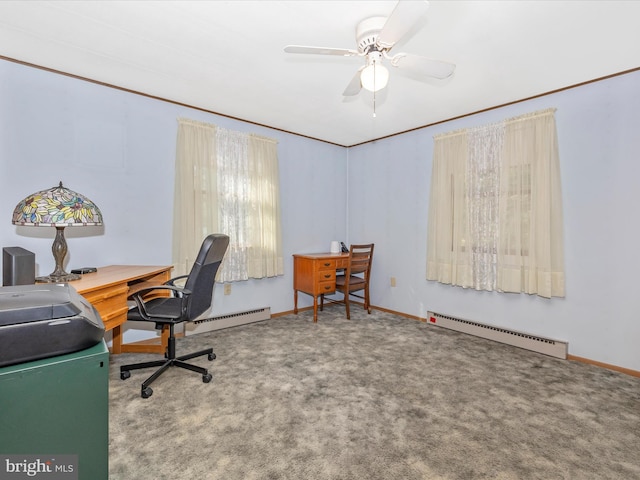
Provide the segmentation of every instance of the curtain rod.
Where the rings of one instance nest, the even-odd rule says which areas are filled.
[[[504,125],[542,116],[554,114],[557,109],[554,106],[546,109],[536,111],[524,114],[493,123],[474,127],[465,128],[432,136],[435,139],[440,139],[452,136],[467,134],[470,130],[475,130],[494,127],[492,126]]]

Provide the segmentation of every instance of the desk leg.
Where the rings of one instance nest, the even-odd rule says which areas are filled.
[[[318,309],[318,304],[317,297],[316,295],[312,295],[313,297],[313,301],[314,323],[317,323]],[[294,289],[294,314],[298,315],[298,309],[297,305],[298,299],[298,291]]]
[[[318,307],[317,296],[315,295],[313,295],[313,304],[314,320],[313,318],[314,323],[317,323],[317,317]]]
[[[117,326],[112,329],[112,354],[118,354],[122,353],[122,337],[121,326]]]

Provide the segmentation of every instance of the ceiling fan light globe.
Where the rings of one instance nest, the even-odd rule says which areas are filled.
[[[388,69],[382,65],[373,62],[362,70],[360,78],[362,87],[367,90],[373,92],[379,91],[387,86],[389,75]]]

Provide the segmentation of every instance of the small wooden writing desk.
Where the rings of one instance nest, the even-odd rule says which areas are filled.
[[[349,257],[349,253],[318,253],[314,254],[293,254],[294,262],[294,314],[298,313],[297,303],[299,291],[313,296],[313,300],[314,322],[317,322],[317,299],[320,294],[331,294],[335,292],[336,286],[336,269],[346,269]]]
[[[128,309],[127,297],[143,288],[164,283],[170,279],[171,266],[112,265],[98,268],[96,272],[83,275],[80,280],[67,282],[72,286],[94,306],[102,318],[106,331],[113,330],[112,337],[112,353],[116,354],[124,352],[151,353],[164,353],[166,348],[168,335],[163,332],[160,344],[155,345],[123,344],[121,326],[126,322]]]

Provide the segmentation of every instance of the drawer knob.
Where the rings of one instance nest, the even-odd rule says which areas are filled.
[[[324,266],[328,267],[332,264],[329,262],[328,263],[324,263]]]
[[[326,274],[325,276],[324,274],[324,278],[331,278],[331,275],[330,274]]]

